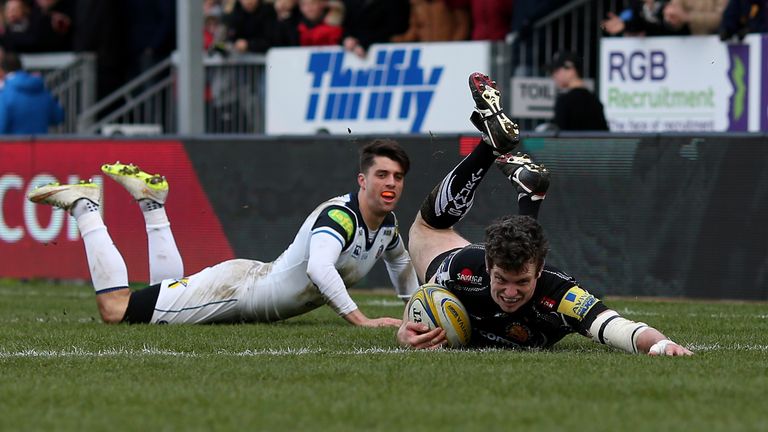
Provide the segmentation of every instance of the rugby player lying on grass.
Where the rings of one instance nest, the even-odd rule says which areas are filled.
[[[75,217],[84,242],[98,307],[102,320],[107,323],[183,323],[262,322],[282,320],[308,312],[326,303],[351,324],[372,327],[401,325],[400,319],[388,317],[370,318],[361,312],[347,292],[347,287],[364,277],[380,257],[384,260],[395,289],[401,298],[408,298],[418,286],[416,274],[400,235],[393,211],[400,198],[410,162],[404,150],[393,140],[375,140],[361,149],[357,192],[332,198],[321,204],[307,217],[292,243],[282,255],[271,263],[242,259],[225,261],[184,278],[182,260],[174,240],[164,207],[169,185],[164,177],[145,173],[135,166],[117,163],[102,165],[102,171],[125,187],[138,202],[145,218],[149,245],[150,287],[133,292],[129,289],[126,265],[111,239],[99,213],[100,185],[88,182],[70,185],[49,184],[30,192],[29,199],[33,202],[52,205],[68,211]]]
[[[470,75],[470,88],[477,107],[471,118],[483,135],[483,141],[442,180],[426,199],[409,232],[409,250],[420,281],[440,284],[458,297],[466,308],[472,326],[471,347],[542,348],[551,346],[569,334],[577,332],[594,340],[629,352],[656,355],[692,355],[691,351],[670,340],[660,332],[646,324],[625,319],[578,285],[575,279],[556,268],[544,263],[549,247],[536,217],[549,185],[549,173],[544,167],[533,164],[528,156],[511,154],[519,142],[518,128],[501,110],[499,92],[487,76],[478,73]],[[452,228],[471,208],[476,189],[494,162],[517,188],[519,215],[506,217],[487,227],[485,244],[471,244]],[[439,328],[431,330],[425,325],[404,320],[397,333],[398,342],[403,346],[418,348],[435,348],[446,344],[445,331]]]

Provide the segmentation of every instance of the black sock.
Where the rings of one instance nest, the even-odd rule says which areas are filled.
[[[475,191],[493,163],[496,158],[491,147],[481,141],[470,154],[461,161],[433,190],[423,203],[420,212],[423,219],[431,226],[438,229],[449,228],[459,221],[471,209]]]
[[[523,215],[533,217],[534,219],[538,219],[539,210],[543,200],[539,200],[533,201],[530,194],[524,193],[520,193],[518,196],[519,215]]]

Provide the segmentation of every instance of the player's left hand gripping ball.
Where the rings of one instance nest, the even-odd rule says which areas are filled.
[[[464,306],[456,296],[438,284],[424,284],[412,296],[406,307],[408,320],[414,322],[425,324],[431,329],[438,327],[444,328],[449,347],[454,348],[465,347],[470,342],[471,334],[471,326],[468,314]]]

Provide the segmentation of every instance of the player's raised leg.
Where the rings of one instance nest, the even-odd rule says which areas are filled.
[[[119,162],[112,164],[104,164],[101,168],[104,173],[124,187],[138,203],[141,209],[145,220],[148,242],[150,286],[167,279],[179,279],[183,277],[183,262],[170,227],[170,223],[164,207],[169,191],[169,185],[165,177],[158,174],[151,175],[132,164],[123,164]]]
[[[550,182],[550,173],[544,166],[535,164],[527,154],[518,153],[514,155],[510,153],[497,158],[495,162],[497,166],[517,189],[518,193],[518,198],[519,214],[537,218],[540,206],[546,195]]]
[[[77,184],[65,185],[53,183],[39,187],[32,191],[28,197],[32,202],[51,205],[70,212],[75,218],[84,243],[93,286],[95,290],[97,303],[102,320],[107,323],[116,323],[121,321],[125,313],[131,293],[128,287],[127,269],[124,261],[109,235],[99,212],[101,189],[99,185],[89,182],[82,182]]]
[[[514,150],[520,140],[518,126],[509,120],[501,107],[501,96],[494,83],[488,76],[474,72],[469,79],[469,87],[476,105],[470,120],[484,134],[480,144],[451,171],[433,190],[425,200],[409,232],[409,252],[418,276],[423,283],[427,267],[437,256],[447,251],[470,244],[451,228],[471,209],[476,189],[498,156]]]

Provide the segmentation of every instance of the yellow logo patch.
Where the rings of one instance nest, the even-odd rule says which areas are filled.
[[[561,300],[558,306],[557,311],[567,316],[582,320],[591,309],[599,300],[591,294],[577,286],[572,286],[566,293]]]
[[[182,279],[178,279],[168,285],[168,289],[171,289],[181,287],[187,287],[188,285],[188,278],[184,278]]]
[[[337,209],[331,209],[328,213],[328,215],[331,219],[339,224],[345,231],[347,235],[346,240],[350,240],[354,233],[354,222],[348,213]]]

